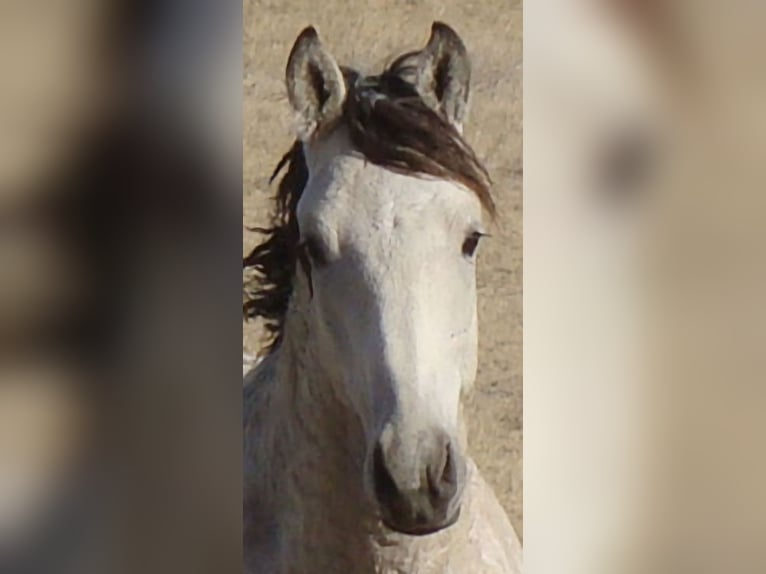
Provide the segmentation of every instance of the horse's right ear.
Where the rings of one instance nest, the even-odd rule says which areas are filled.
[[[427,104],[441,114],[460,131],[466,118],[469,98],[471,67],[467,51],[459,35],[449,26],[441,22],[433,22],[430,38],[425,48],[418,53],[416,89]]]
[[[336,61],[322,45],[314,27],[307,27],[299,35],[291,51],[286,68],[286,81],[289,101],[297,116],[298,137],[305,142],[310,139],[341,116],[346,93],[344,77]]]

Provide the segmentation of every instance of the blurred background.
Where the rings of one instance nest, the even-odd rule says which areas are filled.
[[[764,38],[759,29],[765,7],[752,2],[591,0],[545,0],[525,5],[524,149],[525,165],[524,199],[525,565],[530,572],[610,573],[765,572],[766,498],[764,336],[764,234],[763,215],[765,111]]]
[[[0,430],[0,572],[206,572],[240,568],[240,383],[238,346],[241,336],[241,200],[241,6],[235,2],[159,1],[31,0],[0,5]]]

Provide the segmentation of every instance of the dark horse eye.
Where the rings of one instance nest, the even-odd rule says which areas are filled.
[[[307,278],[311,298],[314,294],[314,289],[312,273],[312,268],[320,268],[328,264],[328,259],[326,254],[319,241],[315,238],[309,237],[298,245],[298,261]]]
[[[301,245],[302,254],[317,268],[327,265],[328,261],[328,258],[320,242],[316,238],[308,237]]]
[[[480,240],[485,234],[478,232],[472,232],[464,241],[462,247],[462,251],[463,255],[469,258],[473,257],[478,247]]]

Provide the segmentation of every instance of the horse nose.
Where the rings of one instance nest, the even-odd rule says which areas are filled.
[[[384,523],[394,530],[410,534],[425,534],[437,531],[450,525],[457,519],[465,472],[465,462],[446,433],[438,432],[421,442],[416,458],[403,457],[402,449],[397,449],[381,440],[377,443],[373,455],[373,479],[376,496]]]
[[[428,486],[430,498],[437,507],[451,501],[457,491],[457,468],[455,462],[455,454],[450,441],[447,441],[446,445],[438,450],[436,456],[431,464],[427,464],[425,468],[426,480]]]

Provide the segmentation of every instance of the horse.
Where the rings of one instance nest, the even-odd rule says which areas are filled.
[[[468,110],[471,67],[465,44],[448,25],[435,21],[425,48],[397,57],[377,76],[339,65],[311,26],[299,33],[285,67],[288,99],[296,118],[297,140],[276,168],[272,180],[284,172],[278,187],[270,227],[259,229],[265,238],[243,261],[255,278],[246,290],[244,315],[263,320],[270,337],[266,352],[244,376],[243,397],[244,466],[243,517],[244,569],[251,573],[444,573],[507,574],[521,571],[521,545],[509,520],[468,453],[462,399],[472,389],[478,362],[476,255],[485,230],[484,215],[494,215],[490,176],[461,133]]]

